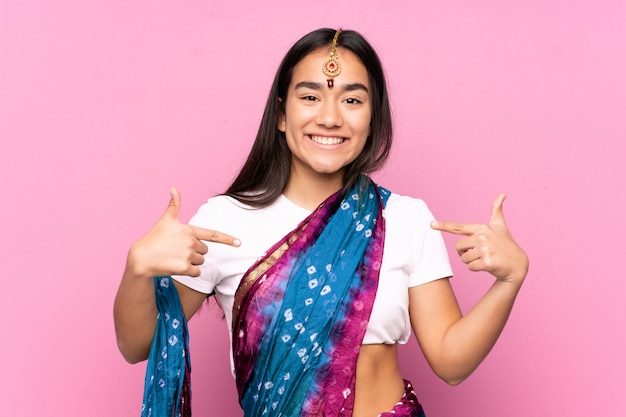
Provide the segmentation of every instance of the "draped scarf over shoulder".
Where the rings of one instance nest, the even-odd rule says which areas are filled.
[[[143,401],[141,417],[191,417],[191,392],[190,379],[191,365],[189,353],[189,343],[187,323],[178,294],[171,277],[154,277],[155,300],[158,312],[156,328],[151,347],[145,376]]]
[[[247,417],[256,417],[265,415],[291,417],[300,416],[349,416],[353,407],[356,364],[376,294],[383,250],[385,228],[382,213],[389,191],[377,186],[363,174],[343,200],[340,193],[331,196],[284,238],[267,251],[266,255],[250,268],[243,278],[236,293],[233,314],[233,352],[240,403]]]

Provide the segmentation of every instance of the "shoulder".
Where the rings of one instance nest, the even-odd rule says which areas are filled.
[[[254,211],[254,209],[246,205],[231,197],[224,195],[218,195],[210,198],[203,204],[198,209],[196,213],[190,221],[192,225],[209,229],[217,227],[216,223],[223,225],[235,221],[247,212]]]
[[[413,245],[421,246],[426,240],[430,240],[439,233],[432,229],[430,225],[435,218],[431,212],[425,201],[419,198],[392,193],[389,198],[383,213],[385,220],[387,235],[391,240],[399,240],[403,242],[407,245]]]
[[[409,288],[436,279],[451,276],[452,274],[444,241],[440,231],[432,229],[430,225],[434,217],[426,203],[420,198],[392,194],[387,203],[384,214],[386,228],[385,243],[385,253],[388,261],[401,265],[401,269],[405,270],[409,276],[408,281]]]
[[[229,210],[236,209],[254,209],[247,205],[240,202],[234,198],[226,195],[217,195],[209,198],[200,208],[200,210],[216,210],[225,209]]]
[[[253,215],[276,212],[298,212],[298,214],[305,213],[307,214],[311,212],[296,205],[290,201],[283,195],[278,196],[278,198],[268,205],[261,207],[254,207],[241,202],[233,197],[225,195],[218,195],[210,198],[199,208],[198,213],[209,212],[207,213],[224,212],[232,212],[247,213]]]
[[[388,200],[384,211],[387,221],[392,221],[396,219],[403,220],[414,219],[431,222],[434,218],[427,204],[422,199],[409,196],[399,195],[401,194],[391,193]]]
[[[285,223],[290,224],[300,222],[308,213],[281,196],[270,205],[260,208],[255,208],[243,203],[232,197],[224,195],[219,195],[210,198],[201,206],[191,220],[190,224],[204,228],[220,230],[226,232],[230,230],[236,231],[247,228],[253,228],[274,227],[278,224]]]

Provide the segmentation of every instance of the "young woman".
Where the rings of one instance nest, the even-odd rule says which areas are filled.
[[[502,211],[503,194],[494,201],[490,224],[437,223],[422,200],[400,196],[374,184],[367,175],[384,164],[392,143],[392,128],[384,74],[377,54],[358,32],[321,29],[307,34],[288,51],[276,74],[255,143],[242,170],[224,195],[214,197],[201,207],[188,226],[179,222],[180,194],[173,188],[169,207],[154,228],[132,246],[114,306],[118,346],[129,363],[149,359],[143,415],[178,415],[189,409],[186,323],[210,294],[217,297],[231,331],[233,368],[244,416],[420,416],[424,414],[410,383],[400,376],[396,345],[407,342],[412,329],[433,371],[451,385],[466,379],[492,348],[504,326],[528,268],[528,258],[507,230]],[[471,271],[489,271],[496,282],[469,313],[462,315],[448,280],[452,274],[440,231],[462,235],[455,248]]]

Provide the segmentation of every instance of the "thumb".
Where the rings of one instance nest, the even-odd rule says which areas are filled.
[[[499,194],[494,201],[492,205],[491,211],[491,215],[490,224],[497,224],[501,225],[506,226],[503,210],[503,203],[506,197],[506,194]]]
[[[170,191],[171,198],[168,206],[165,212],[163,217],[178,221],[179,219],[179,214],[181,203],[181,196],[176,188],[171,188]]]

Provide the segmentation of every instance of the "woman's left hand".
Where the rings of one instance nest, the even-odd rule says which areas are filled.
[[[514,240],[506,224],[503,211],[502,205],[506,195],[501,193],[492,204],[491,217],[489,224],[465,224],[450,222],[432,222],[431,227],[436,230],[466,236],[455,242],[455,248],[461,259],[471,271],[485,271],[490,273],[500,280],[521,283],[527,274],[529,263],[527,255],[519,245]]]

